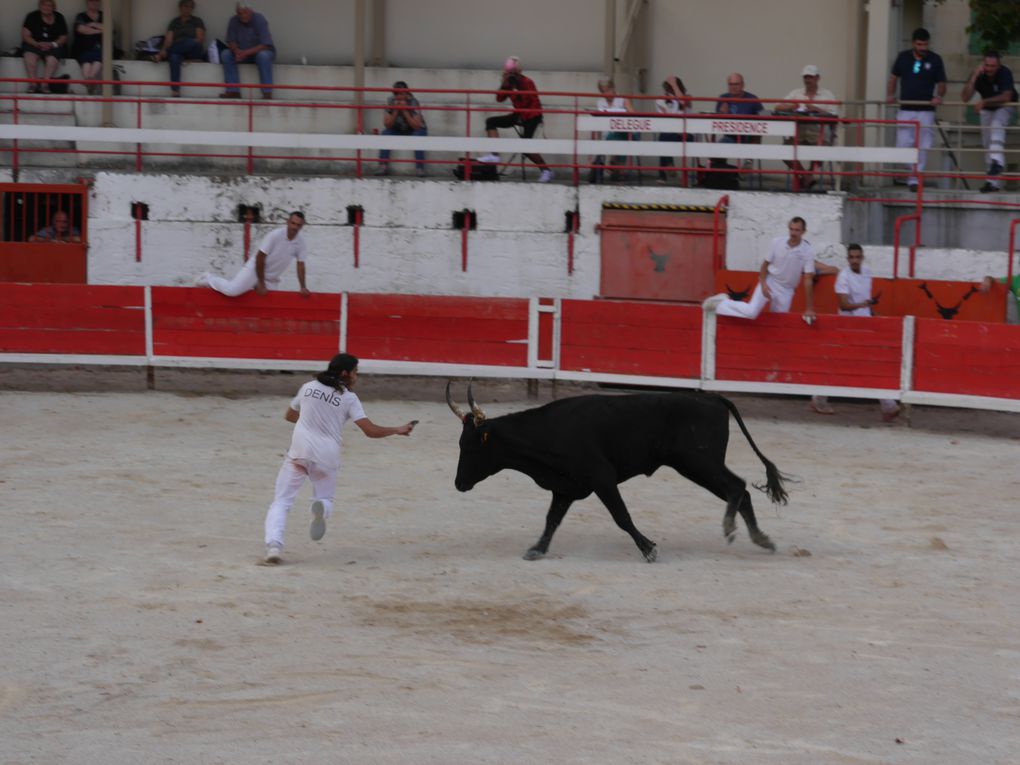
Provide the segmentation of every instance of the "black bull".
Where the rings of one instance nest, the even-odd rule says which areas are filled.
[[[572,503],[594,493],[606,506],[618,526],[629,533],[648,563],[657,559],[656,545],[635,527],[617,485],[640,474],[651,475],[661,466],[668,466],[727,502],[723,523],[724,534],[731,543],[736,529],[735,516],[739,511],[755,544],[774,551],[776,546],[759,528],[745,481],[725,467],[730,412],[766,469],[766,486],[754,485],[777,503],[786,503],[785,475],[757,448],[733,402],[719,395],[697,392],[652,393],[618,396],[588,395],[562,399],[533,409],[488,419],[474,401],[469,384],[468,399],[471,410],[466,416],[451,399],[449,382],[445,393],[449,407],[463,422],[455,487],[463,493],[502,469],[513,469],[528,475],[541,487],[552,492],[545,528],[537,542],[525,553],[525,560],[535,560],[545,555],[556,530]]]

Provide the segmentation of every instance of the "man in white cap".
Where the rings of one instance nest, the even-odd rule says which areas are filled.
[[[799,145],[813,146],[831,142],[822,138],[832,135],[836,123],[823,123],[809,118],[833,118],[838,116],[838,106],[834,103],[835,97],[829,90],[819,87],[820,71],[816,65],[810,64],[804,67],[802,71],[803,86],[795,89],[788,93],[784,102],[777,105],[776,111],[793,114],[798,118],[797,129],[797,141]],[[806,171],[799,161],[793,160],[785,163],[797,172],[798,188],[807,191],[815,185],[816,179],[811,176],[821,163],[812,163],[811,171]],[[787,139],[784,143],[792,143],[792,139]]]

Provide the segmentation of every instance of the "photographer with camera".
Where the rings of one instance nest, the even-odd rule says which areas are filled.
[[[421,136],[427,135],[425,120],[421,112],[419,102],[411,93],[406,82],[400,80],[393,84],[392,95],[388,100],[384,114],[382,135]],[[380,166],[375,175],[380,176],[390,175],[389,159],[391,150],[383,149],[379,155]],[[414,150],[418,177],[426,177],[425,160],[425,153],[421,150]]]
[[[486,135],[492,138],[499,137],[498,129],[521,126],[522,138],[531,138],[542,121],[542,107],[535,83],[521,72],[520,59],[516,56],[511,56],[505,61],[502,79],[495,101],[502,102],[509,98],[514,108],[514,113],[486,118]],[[553,179],[553,173],[540,154],[534,153],[523,154],[542,170],[538,182],[545,183]],[[480,162],[499,163],[501,158],[494,152],[478,158]]]

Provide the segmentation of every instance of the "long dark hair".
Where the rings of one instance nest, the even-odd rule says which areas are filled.
[[[342,393],[347,387],[351,372],[356,370],[358,363],[357,357],[346,353],[339,353],[332,358],[326,370],[316,375],[316,380],[321,384],[332,387]]]

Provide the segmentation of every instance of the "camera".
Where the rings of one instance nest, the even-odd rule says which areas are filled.
[[[520,76],[515,73],[508,73],[505,79],[507,86],[515,89],[519,87],[520,81]]]

